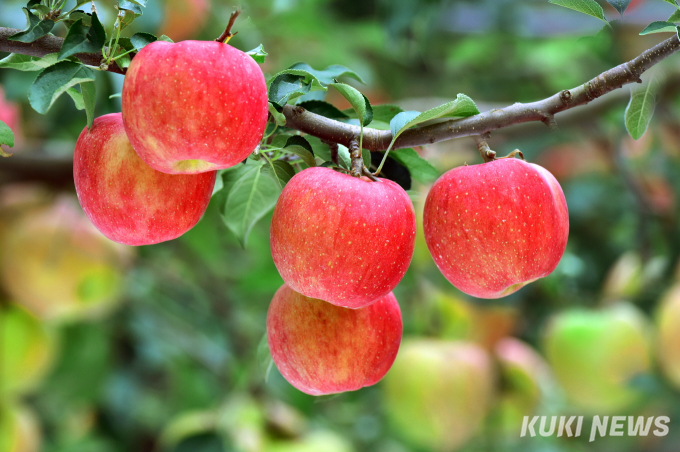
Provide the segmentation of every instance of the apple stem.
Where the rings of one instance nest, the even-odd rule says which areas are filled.
[[[330,150],[330,154],[331,160],[335,165],[339,166],[338,154],[339,150],[338,145],[337,143],[323,140],[321,140],[329,146]]]
[[[372,181],[377,182],[378,180],[374,175],[374,174],[369,171],[364,165],[362,168],[362,175],[366,176],[367,177]]]
[[[231,15],[229,21],[225,30],[215,41],[227,44],[232,37],[238,33],[238,32],[231,33],[231,29],[234,24],[236,19],[241,12],[241,8],[237,8]]]
[[[350,174],[355,177],[361,177],[362,173],[362,169],[364,168],[361,150],[359,143],[355,138],[350,143],[349,149],[350,153],[351,161],[351,167]]]
[[[487,134],[482,135],[478,135],[473,137],[478,148],[480,155],[486,164],[487,163],[493,161],[496,157],[496,152],[490,149],[486,141],[489,136],[488,132]]]

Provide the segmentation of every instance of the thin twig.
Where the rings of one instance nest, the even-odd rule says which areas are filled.
[[[680,50],[680,41],[676,34],[672,37],[641,53],[638,57],[604,72],[584,84],[569,90],[563,90],[548,98],[527,104],[517,103],[501,109],[495,109],[462,119],[452,120],[410,129],[403,132],[395,142],[393,149],[405,148],[425,145],[454,138],[484,134],[491,131],[527,122],[540,121],[551,123],[550,116],[575,107],[586,104],[593,100],[630,83],[638,83],[642,74],[656,64]],[[349,146],[350,142],[362,132],[360,127],[330,119],[310,112],[299,106],[287,105],[283,109],[287,127],[315,136],[321,139]],[[59,52],[63,39],[48,35],[31,43],[23,43],[6,39],[21,30],[0,27],[0,51],[9,52],[42,57],[50,53]],[[364,128],[362,147],[372,151],[382,151],[387,149],[392,139],[391,131]],[[98,66],[102,56],[95,54],[76,54],[84,63],[93,66]],[[117,65],[111,64],[107,70],[111,72],[124,73]]]
[[[227,43],[232,37],[238,33],[238,32],[231,33],[231,30],[234,24],[236,19],[242,11],[239,6],[231,15],[229,21],[225,30],[215,41],[223,43]]]

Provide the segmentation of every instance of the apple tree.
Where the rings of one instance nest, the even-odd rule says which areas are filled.
[[[32,0],[0,6],[0,146],[0,325],[6,334],[0,347],[0,451],[37,452],[43,429],[45,450],[246,450],[456,450],[467,447],[527,450],[543,444],[516,439],[524,416],[556,413],[565,406],[589,415],[678,411],[677,286],[673,265],[680,256],[675,195],[678,190],[677,86],[680,6],[675,0],[518,0],[501,2],[251,1],[237,8],[206,0],[86,0]],[[586,36],[557,37],[545,26]],[[555,450],[569,450],[561,438],[548,438]],[[627,437],[628,450],[645,446]]]

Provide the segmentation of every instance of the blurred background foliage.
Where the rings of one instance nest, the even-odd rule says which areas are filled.
[[[648,133],[636,142],[626,135],[623,119],[629,88],[557,116],[559,130],[551,132],[541,124],[520,125],[493,133],[489,143],[501,156],[519,147],[529,161],[546,166],[561,182],[570,211],[570,240],[565,255],[554,273],[501,300],[476,300],[457,291],[437,271],[420,234],[411,268],[395,292],[404,317],[404,343],[392,371],[376,386],[337,396],[316,398],[297,391],[285,381],[271,363],[264,338],[267,304],[282,282],[271,260],[267,217],[255,227],[245,251],[225,227],[214,201],[196,228],[173,242],[133,249],[108,242],[91,227],[75,201],[71,172],[73,146],[86,118],[64,95],[44,117],[28,107],[27,92],[35,73],[0,70],[0,117],[18,133],[16,155],[0,164],[0,452],[258,451],[301,452],[501,450],[600,451],[677,450],[680,434],[674,423],[680,416],[680,282],[677,196],[680,191],[680,58],[675,55],[653,69],[663,85]],[[537,0],[438,1],[434,0],[252,0],[241,2],[244,11],[231,44],[245,51],[262,43],[269,54],[262,70],[270,75],[301,60],[318,69],[338,63],[357,71],[368,85],[356,85],[375,104],[388,102],[422,111],[462,92],[473,98],[482,110],[542,98],[582,83],[670,36],[637,34],[653,20],[665,20],[675,9],[661,0],[634,0],[623,18],[602,1],[613,27],[603,29],[596,19]],[[178,39],[214,39],[220,34],[234,5],[216,0],[150,0],[145,13],[128,31],[153,31]],[[591,415],[670,416],[670,433],[665,437],[610,437],[588,442]],[[586,415],[581,438],[518,438],[523,415]],[[460,139],[426,147],[421,152],[442,172],[459,165],[481,163],[472,139]],[[97,115],[119,111],[122,75],[99,73]],[[0,5],[1,26],[23,28],[22,1],[4,0]],[[111,2],[96,3],[107,30],[115,18]],[[419,212],[428,188],[414,183]],[[328,99],[342,109],[350,106],[330,93]]]

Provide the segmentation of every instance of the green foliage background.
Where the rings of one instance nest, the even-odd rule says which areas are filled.
[[[134,265],[125,279],[125,305],[106,318],[60,326],[60,357],[42,385],[23,400],[39,414],[46,452],[164,451],[162,438],[182,438],[167,450],[205,452],[246,450],[250,436],[291,441],[313,431],[332,431],[358,451],[400,452],[413,450],[386,421],[380,384],[340,396],[315,398],[293,389],[269,363],[263,343],[267,305],[282,282],[270,257],[267,217],[255,226],[244,250],[220,218],[220,206],[213,201],[201,222],[179,240],[140,248]],[[236,27],[240,33],[229,43],[244,51],[263,44],[268,56],[262,70],[271,75],[302,60],[319,69],[337,63],[355,70],[367,83],[365,87],[349,80],[375,104],[390,102],[421,111],[465,93],[476,101],[482,111],[516,102],[533,101],[577,85],[633,57],[670,35],[637,35],[651,21],[665,19],[675,8],[666,2],[648,0],[608,28],[598,20],[541,1],[521,0],[449,1],[254,0],[242,2],[244,12]],[[394,293],[402,306],[405,336],[431,336],[457,340],[470,334],[457,326],[462,320],[432,298],[433,289],[487,308],[501,306],[516,310],[519,319],[510,332],[540,349],[540,337],[548,316],[571,306],[596,307],[606,301],[603,286],[613,264],[626,252],[638,253],[643,263],[656,263],[636,289],[622,295],[652,315],[662,294],[673,282],[680,249],[677,202],[680,185],[680,136],[678,132],[680,60],[676,55],[653,71],[662,82],[655,115],[645,135],[635,142],[628,136],[623,119],[630,91],[626,87],[590,105],[558,116],[559,131],[550,132],[541,124],[518,126],[493,133],[489,143],[501,156],[519,147],[527,158],[552,170],[562,184],[570,211],[571,230],[567,251],[556,272],[497,302],[464,297],[445,281],[420,245],[412,267]],[[68,161],[86,117],[63,95],[44,117],[27,107],[28,89],[36,74],[0,69],[0,82],[8,99],[21,104],[24,141],[14,149],[44,163]],[[642,446],[636,439],[616,438],[593,443],[531,438],[507,445],[490,423],[463,450],[671,450],[680,438],[672,423],[670,436],[651,446]],[[425,148],[425,155],[441,173],[457,165],[481,163],[472,139],[461,139]],[[650,402],[680,420],[680,396],[655,375],[644,383]],[[120,99],[108,97],[121,91],[123,76],[107,73],[98,75],[96,116],[120,110]],[[73,192],[70,182],[35,171],[17,172],[0,160],[0,184],[22,179],[47,184],[55,191]],[[215,39],[221,32],[234,5],[214,0],[205,24],[194,34],[197,39]],[[164,4],[150,0],[145,14],[132,24],[131,31],[156,31],[163,18]],[[1,25],[22,28],[21,2],[6,0],[0,6]],[[97,5],[103,25],[109,30],[115,14],[109,5]],[[343,110],[350,105],[332,92],[327,99]],[[414,190],[424,196],[426,187],[414,181]],[[604,9],[610,19],[619,19],[614,9]]]

